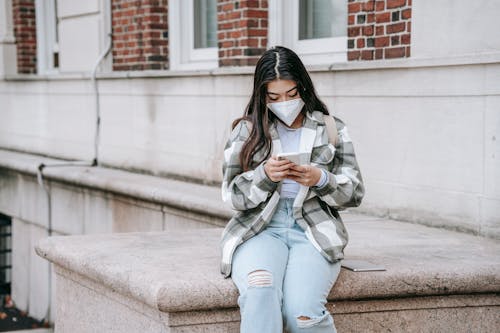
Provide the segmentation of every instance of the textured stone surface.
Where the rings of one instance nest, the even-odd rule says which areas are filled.
[[[44,177],[48,180],[70,184],[75,187],[75,191],[82,192],[81,187],[87,188],[129,198],[134,200],[155,203],[166,206],[170,209],[179,211],[187,211],[197,215],[209,216],[205,218],[196,218],[221,226],[229,219],[232,213],[228,207],[221,203],[220,191],[219,187],[191,183],[170,179],[102,167],[87,167],[65,166],[63,167],[49,167],[44,170]],[[26,154],[19,153],[0,149],[0,168],[4,168],[5,172],[13,170],[35,176],[37,168],[40,163],[51,164],[60,164],[64,161]],[[30,197],[30,204],[43,200],[41,208],[45,207],[45,196],[42,190],[34,187],[30,192],[23,195],[36,195],[35,199]],[[36,221],[42,213],[46,215],[46,211],[41,210],[37,215],[31,214],[25,219]],[[82,207],[78,211],[83,209],[84,200],[80,199]],[[66,206],[75,205],[71,201]],[[37,178],[27,177],[32,181]],[[60,191],[59,185],[56,196]],[[36,183],[31,184],[38,187]]]
[[[237,292],[231,281],[220,277],[218,243],[221,229],[201,230],[104,235],[57,237],[44,240],[38,244],[37,251],[40,255],[59,265],[96,281],[117,291],[163,311],[183,311],[230,307],[236,306]],[[347,224],[352,240],[346,251],[346,257],[353,259],[362,259],[386,266],[387,271],[358,273],[342,270],[337,283],[329,296],[331,300],[351,300],[355,299],[463,294],[496,292],[500,291],[500,266],[491,264],[499,261],[500,244],[492,240],[459,233],[393,221],[361,221]]]
[[[105,332],[154,333],[239,332],[239,312],[236,301],[237,292],[230,279],[223,279],[218,270],[218,240],[222,229],[206,229],[202,230],[78,236],[54,237],[40,241],[36,252],[57,264],[57,298],[56,333]],[[493,240],[437,229],[351,214],[347,220],[351,238],[347,256],[385,265],[388,271],[355,273],[343,269],[335,286],[330,295],[327,307],[333,315],[339,332],[493,332],[499,325],[498,310],[500,306],[500,277],[498,264],[500,245]]]
[[[22,310],[26,311],[29,307],[30,281],[30,258],[32,249],[31,242],[31,237],[30,224],[15,218],[12,221],[12,274],[11,278],[12,280],[11,289],[12,297],[17,307]]]
[[[32,317],[37,318],[48,318],[45,316],[49,315],[48,309],[51,303],[49,292],[50,275],[49,271],[50,267],[48,263],[37,255],[36,254],[33,247],[39,240],[47,237],[47,230],[35,225],[30,225],[31,243],[29,248],[30,260],[30,266],[29,264],[30,274],[29,301],[29,312]]]
[[[185,333],[208,332],[219,333],[224,332],[239,333],[239,311],[236,305],[232,308],[166,313],[118,293],[114,290],[58,266],[56,271],[59,285],[56,333],[113,332],[142,333],[146,332],[157,333],[166,332]],[[443,332],[494,332],[499,323],[498,308],[500,301],[498,295],[478,294],[476,295],[459,295],[420,297],[393,299],[378,299],[361,301],[353,300],[328,303],[327,307],[333,314],[339,332]]]
[[[498,319],[498,299],[496,307],[468,307],[452,308],[448,307],[442,308],[433,307],[424,309],[410,310],[385,311],[366,313],[358,313],[346,314],[334,316],[336,325],[339,332],[393,332],[422,333],[426,332],[430,333],[441,332],[457,333],[480,332],[495,332],[498,328],[500,323]]]

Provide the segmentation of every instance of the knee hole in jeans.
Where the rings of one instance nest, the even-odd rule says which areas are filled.
[[[248,285],[250,286],[259,287],[263,287],[272,286],[273,282],[273,276],[271,272],[264,270],[255,270],[257,271],[250,272],[248,275]]]

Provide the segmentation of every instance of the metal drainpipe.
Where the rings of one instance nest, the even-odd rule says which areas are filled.
[[[52,224],[51,197],[50,188],[44,183],[43,170],[48,167],[82,166],[89,166],[91,167],[98,166],[98,149],[100,137],[100,106],[99,93],[96,75],[98,67],[111,50],[112,48],[112,25],[111,27],[112,18],[110,17],[108,24],[108,42],[106,48],[99,56],[91,72],[91,80],[93,87],[95,100],[96,118],[96,126],[94,140],[94,158],[90,161],[77,161],[48,164],[40,163],[37,168],[37,180],[39,185],[45,192],[47,200],[48,237],[52,236],[53,229]],[[48,279],[48,302],[47,311],[43,321],[48,323],[50,322],[51,308],[51,302],[52,286],[51,282],[52,278],[52,266],[49,264]],[[111,0],[105,0],[108,12],[111,17]]]

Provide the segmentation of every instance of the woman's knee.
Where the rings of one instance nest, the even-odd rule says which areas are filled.
[[[251,307],[262,305],[263,309],[271,304],[278,306],[281,304],[282,294],[281,288],[274,283],[274,278],[273,273],[267,270],[255,270],[247,274],[247,281],[245,290],[240,290],[240,297],[238,302],[241,307],[250,302],[254,305]]]
[[[283,302],[283,313],[288,333],[301,332],[335,332],[333,318],[323,304],[313,304],[309,305],[305,302],[292,304],[288,302]]]

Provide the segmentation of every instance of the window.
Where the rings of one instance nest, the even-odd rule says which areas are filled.
[[[169,3],[169,35],[170,69],[208,69],[218,67],[217,28],[217,0],[171,0]]]
[[[270,0],[269,5],[269,45],[283,45],[289,47],[298,53],[306,64],[317,64],[343,62],[347,60],[347,0]]]
[[[59,67],[58,19],[56,14],[57,10],[57,0],[36,0],[35,4],[37,39],[37,72],[43,74],[57,72]]]
[[[217,47],[217,13],[216,0],[194,0],[194,6],[193,10],[194,20],[194,49]]]
[[[108,45],[111,28],[111,14],[110,1],[101,1],[95,0],[89,1],[35,0],[37,40],[37,57],[38,73],[45,74],[88,72],[92,70],[100,54]],[[111,57],[107,57],[101,69],[110,68]]]

